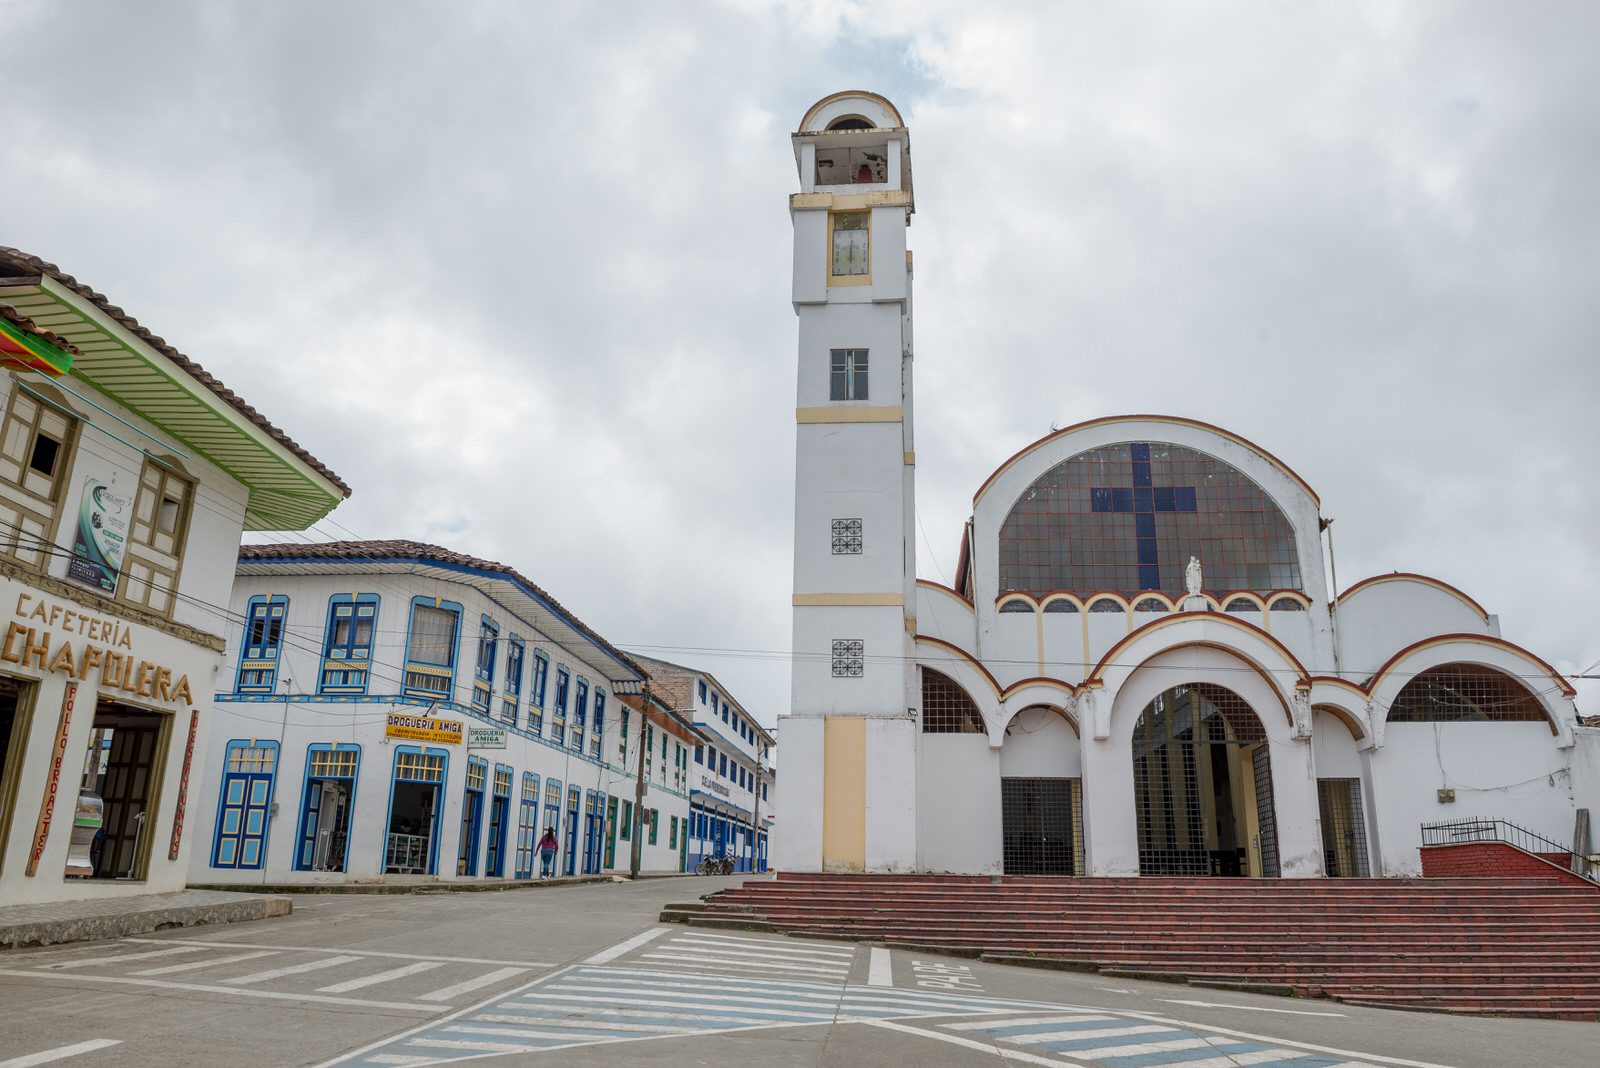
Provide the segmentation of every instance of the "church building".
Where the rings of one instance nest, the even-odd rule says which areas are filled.
[[[912,263],[905,236],[914,205],[908,130],[892,103],[872,93],[846,91],[816,103],[793,136],[801,190],[789,198],[794,232],[793,304],[799,320],[792,710],[778,722],[784,760],[774,861],[779,870],[1288,877],[1418,875],[1423,824],[1472,817],[1503,820],[1568,843],[1580,812],[1600,800],[1600,732],[1576,725],[1572,686],[1542,658],[1501,637],[1498,619],[1464,591],[1424,575],[1394,572],[1333,589],[1320,497],[1284,460],[1234,433],[1187,416],[1133,415],[1099,418],[1047,435],[1001,463],[975,493],[953,588],[915,578]]]

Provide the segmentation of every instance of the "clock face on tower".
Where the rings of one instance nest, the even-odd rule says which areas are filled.
[[[832,214],[832,251],[831,274],[835,276],[860,276],[869,274],[869,225],[870,213],[864,212],[841,212]]]

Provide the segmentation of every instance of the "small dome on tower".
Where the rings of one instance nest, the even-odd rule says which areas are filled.
[[[800,125],[799,132],[806,133],[900,128],[905,125],[898,111],[885,97],[865,91],[845,91],[827,96],[809,108]]]

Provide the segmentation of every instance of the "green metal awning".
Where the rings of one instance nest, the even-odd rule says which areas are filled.
[[[199,367],[113,307],[85,295],[86,288],[42,270],[33,276],[0,278],[0,303],[8,304],[80,350],[62,383],[83,382],[156,426],[244,484],[250,491],[244,526],[246,530],[300,530],[327,515],[350,491],[336,475]]]

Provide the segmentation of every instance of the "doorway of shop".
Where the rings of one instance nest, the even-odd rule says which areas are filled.
[[[443,752],[427,753],[411,747],[403,747],[396,751],[396,762],[391,796],[385,867],[385,874],[435,874],[437,865],[438,822],[442,806],[438,804],[446,769],[446,756]]]
[[[96,840],[89,848],[93,879],[144,879],[153,824],[159,801],[160,772],[165,754],[170,717],[146,710],[102,700],[97,704],[83,768],[82,790],[98,795],[102,803],[102,825]]]

